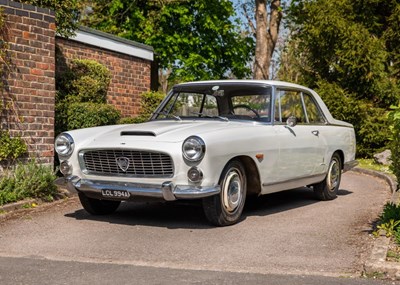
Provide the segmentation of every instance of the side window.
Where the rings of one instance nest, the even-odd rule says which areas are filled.
[[[275,121],[285,123],[288,118],[292,116],[296,117],[298,123],[307,123],[302,102],[302,96],[301,92],[297,91],[282,90],[278,90],[276,99],[275,104]]]
[[[310,124],[318,124],[325,123],[325,120],[316,104],[312,98],[309,94],[303,93],[303,96],[306,110],[308,118]]]

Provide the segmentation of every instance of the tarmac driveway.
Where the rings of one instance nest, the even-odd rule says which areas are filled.
[[[161,203],[151,203],[125,204],[114,215],[99,217],[90,216],[81,208],[77,199],[73,198],[44,209],[35,209],[28,214],[17,218],[0,220],[0,257],[23,257],[64,261],[74,261],[94,263],[138,265],[163,268],[205,270],[270,274],[293,274],[335,276],[358,276],[362,268],[363,260],[369,255],[372,242],[370,235],[371,225],[390,196],[389,187],[382,181],[371,177],[349,172],[343,176],[339,197],[335,201],[323,202],[315,200],[311,190],[301,189],[268,195],[246,207],[243,221],[234,226],[219,228],[210,227],[202,213],[202,209],[199,204]]]

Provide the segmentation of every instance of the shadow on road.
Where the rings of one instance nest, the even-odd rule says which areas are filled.
[[[183,228],[190,229],[203,229],[212,228],[213,226],[209,224],[204,215],[201,203],[201,201],[153,202],[122,203],[117,212],[111,215],[101,216],[95,216],[88,214],[85,210],[81,209],[65,215],[67,217],[79,220],[91,220],[132,226],[137,225],[163,227],[173,229]],[[242,216],[242,223],[247,217],[256,216],[265,216],[306,206],[316,203],[324,203],[316,199],[313,192],[308,188],[301,188],[292,190],[265,195],[257,198],[252,197],[248,199]],[[341,189],[338,193],[339,196],[345,196],[353,193],[350,191]]]

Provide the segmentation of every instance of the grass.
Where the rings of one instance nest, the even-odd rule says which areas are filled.
[[[398,251],[394,250],[388,250],[387,255],[387,260],[390,261],[400,262],[400,253]]]
[[[366,169],[378,171],[386,173],[392,173],[388,166],[378,164],[373,160],[375,159],[357,159],[359,163],[358,167]]]

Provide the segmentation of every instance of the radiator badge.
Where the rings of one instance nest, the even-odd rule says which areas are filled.
[[[126,172],[128,170],[130,163],[129,158],[125,157],[117,157],[116,160],[118,167],[124,172]]]

